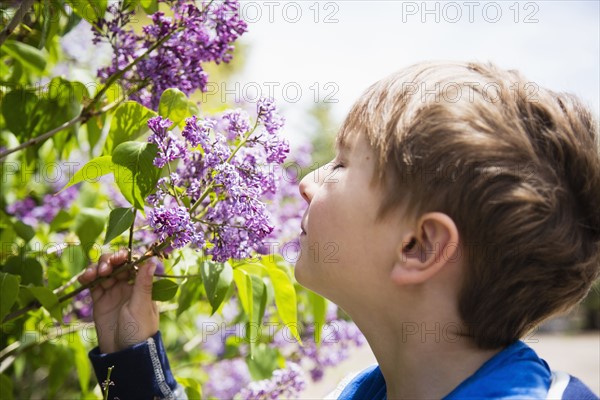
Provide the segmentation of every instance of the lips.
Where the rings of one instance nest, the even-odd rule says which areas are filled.
[[[306,235],[305,222],[306,224],[307,217],[307,213],[306,211],[302,219],[301,224],[301,235]]]

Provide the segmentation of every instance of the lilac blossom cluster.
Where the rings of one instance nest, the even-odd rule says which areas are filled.
[[[143,27],[141,35],[136,34],[132,28],[127,26],[131,19],[132,11],[123,10],[117,3],[108,7],[109,18],[100,19],[96,24],[98,29],[94,29],[94,42],[107,41],[111,44],[113,51],[113,59],[111,65],[98,70],[98,76],[103,82],[114,74],[124,69],[158,42],[164,39],[164,43],[141,60],[121,77],[120,83],[126,90],[135,92],[131,98],[150,108],[156,109],[162,92],[168,88],[178,88],[188,95],[198,89],[205,91],[208,76],[202,65],[207,62],[226,63],[232,59],[233,42],[247,30],[247,25],[240,16],[238,1],[228,0],[206,3],[199,9],[194,0],[165,1],[174,13],[170,17],[159,11],[151,15],[152,24]]]
[[[313,340],[308,340],[304,341],[305,345],[299,348],[299,354],[312,365],[309,369],[311,377],[314,382],[320,381],[323,377],[325,368],[335,366],[349,357],[351,348],[355,347],[362,346],[366,341],[362,333],[353,322],[340,319],[328,322],[322,333],[323,337],[320,346],[317,346]],[[306,333],[311,333],[309,329]]]
[[[77,196],[77,187],[70,187],[63,191],[53,194],[47,194],[42,197],[39,202],[32,197],[27,197],[21,200],[16,201],[6,207],[7,213],[16,217],[24,223],[33,227],[37,227],[41,223],[51,223],[61,209],[68,209]]]
[[[275,229],[264,201],[275,199],[280,175],[276,174],[273,166],[284,161],[289,151],[289,143],[278,135],[284,120],[277,112],[273,100],[261,99],[258,104],[256,121],[252,122],[248,113],[242,109],[230,110],[219,116],[202,119],[195,116],[186,119],[183,130],[173,126],[170,120],[160,117],[151,118],[147,123],[151,131],[148,141],[157,145],[159,151],[153,162],[159,168],[168,167],[169,175],[159,180],[157,191],[148,197],[149,204],[154,208],[148,214],[148,223],[161,242],[169,239],[175,249],[190,243],[218,261],[247,258],[264,246],[264,240]],[[172,162],[178,162],[178,168],[171,168]],[[207,241],[211,244],[204,246]]]
[[[64,315],[63,319],[63,323],[67,324],[71,322],[72,318],[85,322],[92,322],[93,304],[91,294],[89,289],[85,289],[74,297],[69,307],[70,311]]]
[[[250,383],[251,378],[247,364],[242,358],[236,358],[232,359],[227,359],[214,363],[209,364],[204,368],[204,372],[209,376],[203,387],[203,394],[206,398],[231,399],[240,391],[240,388],[244,387]]]
[[[297,398],[299,393],[306,388],[306,381],[302,368],[297,364],[292,362],[288,362],[286,368],[275,370],[271,378],[259,381],[252,382],[240,391],[239,396],[242,400],[248,400],[277,399],[281,398],[286,399]]]

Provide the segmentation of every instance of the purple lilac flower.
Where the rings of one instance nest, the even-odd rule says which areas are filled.
[[[257,104],[257,110],[258,118],[259,122],[263,123],[266,129],[270,134],[275,135],[284,124],[285,120],[282,116],[277,113],[277,109],[273,100],[274,99],[260,98]]]
[[[283,161],[289,149],[287,142],[264,130],[252,130],[248,114],[241,110],[234,110],[210,119],[200,119],[196,116],[186,119],[180,138],[178,128],[169,130],[173,123],[167,119],[156,117],[149,120],[148,125],[152,132],[148,140],[157,144],[159,151],[153,163],[160,168],[176,158],[182,159],[178,167],[170,176],[159,179],[156,192],[148,196],[148,203],[157,209],[176,209],[173,186],[178,194],[188,197],[195,206],[191,207],[196,212],[195,228],[202,236],[201,245],[205,239],[212,244],[204,252],[217,261],[225,261],[231,258],[242,259],[264,247],[264,240],[273,232],[274,226],[265,202],[276,198],[278,183],[282,176],[276,173],[272,167]],[[275,107],[272,102],[263,102],[264,113],[257,115],[257,120],[263,117],[263,123],[269,119],[277,120]],[[172,234],[163,232],[164,226],[149,220],[160,240]],[[289,212],[297,214],[299,209],[293,207]],[[180,245],[194,240],[186,237]],[[185,223],[193,227],[188,217]]]
[[[245,134],[251,129],[250,124],[250,119],[248,113],[245,111],[240,109],[236,109],[225,112],[221,118],[222,128],[225,132],[227,139],[231,141],[241,137]]]
[[[163,206],[158,206],[149,212],[148,219],[150,225],[158,236],[159,240],[164,241],[169,237],[173,238],[171,242],[174,248],[180,248],[191,242],[202,247],[204,238],[202,233],[197,231],[191,223],[189,213],[187,209],[183,207],[167,208]]]
[[[193,116],[186,119],[185,122],[186,123],[182,133],[182,136],[189,142],[192,147],[197,147],[200,143],[204,149],[210,146],[208,143],[210,130],[214,127],[214,122],[210,120],[198,120],[197,116]]]
[[[298,397],[298,394],[306,388],[306,381],[302,368],[297,364],[288,361],[286,368],[273,371],[273,376],[269,379],[252,382],[240,391],[240,397],[244,400],[276,399],[281,398],[289,399]]]
[[[75,296],[73,300],[73,304],[74,312],[78,319],[88,322],[92,320],[93,301],[91,295],[89,288],[81,292]]]
[[[366,341],[363,335],[355,324],[351,321],[339,320],[329,321],[322,331],[322,340],[321,344],[318,348],[314,341],[309,336],[308,340],[304,340],[304,346],[299,349],[300,355],[306,359],[312,361],[312,366],[310,373],[313,381],[319,381],[323,376],[325,367],[330,367],[338,365],[339,363],[348,358],[350,350],[352,346],[362,346]],[[307,334],[313,335],[314,329],[307,329]]]
[[[148,142],[156,144],[158,148],[158,152],[153,162],[154,165],[161,168],[168,163],[176,159],[187,157],[187,149],[185,143],[172,132],[167,129],[173,124],[168,118],[166,119],[158,116],[148,119],[148,126],[153,133],[148,138]]]
[[[240,16],[237,1],[229,0],[212,3],[209,9],[200,10],[193,0],[181,0],[172,3],[173,17],[166,16],[160,11],[151,16],[152,24],[142,27],[142,35],[136,35],[132,28],[126,27],[131,17],[131,12],[123,11],[116,5],[108,7],[109,18],[98,21],[99,31],[95,33],[95,41],[107,40],[112,45],[114,54],[112,64],[98,71],[98,76],[104,81],[110,76],[121,70],[159,41],[171,35],[165,42],[127,72],[119,82],[129,91],[139,82],[147,85],[130,97],[148,107],[156,109],[161,95],[165,89],[173,87],[178,88],[188,95],[198,89],[205,91],[208,77],[202,66],[205,62],[228,62],[232,59],[233,42],[247,30],[247,25]]]
[[[6,207],[7,213],[13,215],[26,224],[35,227],[40,223],[51,223],[61,209],[68,209],[77,195],[77,188],[73,186],[55,194],[47,194],[43,196],[39,204],[31,197],[16,201]]]
[[[246,362],[240,358],[234,359],[226,359],[206,366],[205,371],[209,377],[203,388],[203,394],[208,398],[213,397],[219,399],[231,399],[244,387],[250,382],[251,378]]]

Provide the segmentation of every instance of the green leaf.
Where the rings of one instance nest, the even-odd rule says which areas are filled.
[[[63,230],[68,229],[72,226],[72,222],[74,219],[68,212],[61,208],[50,224],[50,232],[57,232]]]
[[[45,52],[25,43],[13,40],[6,40],[0,49],[5,52],[10,56],[17,60],[25,67],[37,74],[42,74],[46,66],[46,60],[47,56]]]
[[[16,221],[14,224],[14,229],[17,235],[23,239],[24,239],[26,243],[30,241],[35,235],[35,232],[32,227],[26,224],[21,221]]]
[[[174,124],[174,126],[179,125],[179,123],[189,116],[188,98],[183,92],[175,88],[169,88],[162,93],[160,100],[158,111],[159,115],[165,118],[169,118]]]
[[[9,313],[11,308],[17,299],[19,291],[19,283],[20,279],[16,276],[11,274],[0,272],[0,323],[1,325],[5,316]]]
[[[4,96],[1,107],[7,128],[18,138],[22,141],[31,137],[31,118],[38,103],[38,97],[33,93],[21,89],[17,89],[10,92]]]
[[[179,287],[174,281],[167,279],[160,279],[160,280],[153,282],[152,293],[152,300],[161,301],[167,301],[173,298],[176,294]]]
[[[314,324],[314,337],[315,343],[319,346],[321,342],[322,338],[322,331],[326,321],[327,300],[321,296],[311,291],[308,292],[309,303],[312,309]]]
[[[208,299],[208,300],[212,307],[212,314],[214,314],[222,302],[233,280],[233,271],[229,263],[216,263],[208,261],[203,261],[200,267],[201,273]]]
[[[262,318],[266,307],[266,302],[267,292],[265,284],[260,277],[248,274],[245,270],[237,268],[234,271],[234,277],[242,307],[248,317],[248,322],[246,332],[246,337],[250,344],[250,357],[254,357],[253,356],[257,342],[260,337],[260,331]]]
[[[293,336],[301,343],[301,340],[297,329],[298,325],[297,318],[297,301],[295,289],[292,282],[287,274],[281,270],[276,268],[268,268],[267,270],[275,291],[275,301],[279,317],[284,324],[286,329],[289,329]]]
[[[273,371],[278,368],[278,360],[279,352],[277,348],[273,348],[264,343],[258,343],[254,350],[253,357],[246,357],[246,360],[252,380],[262,380],[271,378]]]
[[[78,15],[85,19],[93,25],[95,25],[99,19],[103,18],[106,11],[107,5],[107,0],[67,0],[77,15]]]
[[[177,382],[184,386],[188,399],[189,400],[202,400],[202,391],[200,383],[196,380],[192,378],[186,378],[176,377]]]
[[[0,378],[0,399],[5,400],[14,400],[13,393],[13,385],[12,380],[6,375],[1,373]]]
[[[202,279],[199,277],[190,277],[181,285],[181,289],[180,294],[178,300],[178,307],[176,313],[177,317],[187,310],[191,306],[192,302],[200,300],[202,295]]]
[[[88,352],[79,334],[75,333],[73,338],[70,337],[70,343],[69,347],[73,350],[75,369],[76,370],[80,388],[83,394],[87,393],[91,377],[91,365],[88,358]]]
[[[92,208],[82,208],[75,218],[74,227],[75,233],[77,234],[84,249],[89,250],[94,245],[96,240],[104,229],[105,221],[105,213],[100,210]]]
[[[244,311],[246,315],[250,316],[252,309],[252,284],[248,274],[244,271],[238,268],[233,270],[234,274],[234,281],[236,285],[238,292],[240,302]]]
[[[115,180],[121,192],[128,201],[137,209],[144,211],[144,201],[147,195],[151,193],[156,187],[160,174],[160,170],[152,164],[157,152],[157,145],[145,142],[128,141],[120,144],[113,151],[112,162],[119,167],[115,175]]]
[[[158,4],[157,0],[140,0],[140,3],[147,14],[152,14],[158,11]]]
[[[250,357],[253,359],[260,336],[262,320],[266,309],[267,295],[267,291],[265,283],[260,277],[253,275],[248,275],[251,281],[252,301],[252,311],[250,315],[248,327],[246,330],[247,339],[250,343]]]
[[[79,273],[87,266],[88,262],[84,248],[81,244],[76,246],[69,246],[63,250],[61,258],[62,263],[68,270],[70,275],[73,276]]]
[[[93,159],[89,161],[79,170],[75,173],[61,190],[61,191],[73,185],[83,181],[90,182],[95,182],[102,176],[114,172],[117,168],[113,163],[111,156],[101,156]]]
[[[155,112],[134,101],[128,101],[119,106],[116,110],[111,122],[110,128],[104,148],[104,155],[112,154],[118,145],[124,142],[134,140],[138,138],[144,133],[148,131],[147,120],[157,115]]]
[[[102,135],[102,131],[105,123],[106,115],[104,114],[99,116],[92,118],[86,122],[86,128],[89,146],[89,152],[91,158],[92,156],[94,147],[95,147],[99,140]]]
[[[117,237],[130,228],[135,219],[134,213],[131,208],[114,208],[110,213],[104,244],[110,243],[113,239]]]
[[[62,314],[60,305],[58,302],[58,297],[49,289],[45,287],[40,286],[36,287],[30,286],[32,287],[25,287],[23,288],[36,298],[40,303],[58,322],[62,322]]]
[[[41,286],[43,282],[43,266],[34,258],[24,258],[21,256],[12,256],[6,260],[3,271],[12,274],[20,276],[21,279],[20,284],[25,285],[32,284],[37,286]]]
[[[56,399],[58,398],[57,394],[67,379],[70,374],[70,368],[65,368],[66,365],[74,365],[73,352],[71,348],[63,345],[52,346],[52,360],[49,364],[48,383],[48,399]]]

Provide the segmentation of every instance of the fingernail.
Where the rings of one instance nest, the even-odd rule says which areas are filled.
[[[107,263],[103,262],[102,262],[99,267],[100,272],[104,272],[105,271],[109,268],[108,267]]]
[[[93,267],[88,267],[85,272],[84,274],[89,274],[93,272]]]

